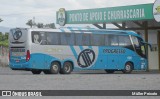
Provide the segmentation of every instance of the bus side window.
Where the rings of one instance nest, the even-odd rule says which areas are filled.
[[[32,42],[36,44],[40,44],[42,39],[42,38],[39,32],[32,32]]]
[[[91,44],[94,46],[103,46],[104,44],[104,35],[94,34],[91,36]]]
[[[75,35],[75,41],[76,45],[82,45],[83,41],[82,43],[82,34],[78,33],[76,34]]]
[[[40,32],[41,37],[41,41],[40,44],[42,45],[46,45],[47,43],[46,33],[42,32],[41,34]]]
[[[74,45],[74,34],[72,33],[61,33],[61,44],[64,45]]]
[[[105,43],[104,41],[105,45],[106,46],[110,45],[109,38],[108,34],[107,36],[106,34],[104,39]]]
[[[121,35],[122,36],[118,36],[119,40],[119,46],[127,48],[131,50],[135,50],[134,49],[133,47],[130,39],[129,36]]]
[[[90,46],[90,34],[83,34],[82,41],[84,46]]]
[[[58,45],[59,43],[59,34],[57,33],[47,33],[47,45]]]
[[[129,36],[118,36],[119,40],[119,46],[125,46],[123,47],[127,46],[131,46],[131,42]]]
[[[112,46],[118,46],[119,45],[118,42],[118,36],[116,35],[109,35],[109,39],[111,47]]]

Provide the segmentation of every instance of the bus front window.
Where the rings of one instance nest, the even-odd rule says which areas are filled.
[[[145,44],[142,43],[143,40],[140,38],[138,38],[134,36],[132,36],[132,38],[133,44],[138,55],[139,55],[144,58],[146,58],[146,51]]]

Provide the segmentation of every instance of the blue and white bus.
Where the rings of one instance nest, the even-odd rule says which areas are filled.
[[[14,70],[28,70],[35,74],[40,74],[42,71],[46,74],[58,74],[56,73],[65,74],[70,74],[74,70],[104,70],[108,73],[114,73],[114,71],[121,71],[124,73],[130,73],[134,70],[145,70],[148,64],[146,54],[146,44],[140,35],[132,31],[114,30],[89,29],[73,28],[46,29],[34,29],[20,28],[10,29],[9,40],[9,66]]]

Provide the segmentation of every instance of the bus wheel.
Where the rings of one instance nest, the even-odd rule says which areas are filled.
[[[73,68],[73,66],[71,62],[65,62],[62,69],[60,71],[61,74],[70,74],[72,72]]]
[[[53,62],[51,65],[50,70],[50,74],[57,74],[60,70],[60,64],[57,62]]]
[[[31,70],[32,74],[40,74],[42,72],[39,70],[32,70],[32,72]]]
[[[129,62],[127,63],[126,64],[124,70],[121,71],[124,73],[131,73],[133,69],[133,64]]]
[[[116,71],[114,70],[104,70],[109,74],[114,73]]]

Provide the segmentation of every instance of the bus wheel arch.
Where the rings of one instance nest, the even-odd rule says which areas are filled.
[[[61,66],[61,63],[58,61],[52,61],[50,65],[50,71],[49,69],[50,73],[51,74],[58,74],[60,70]]]
[[[127,74],[131,73],[134,69],[134,63],[130,61],[129,61],[125,63],[125,67],[124,68],[122,71],[123,73],[127,73]]]
[[[67,61],[70,62],[72,65],[72,72],[74,68],[74,63],[71,61]]]
[[[73,71],[74,67],[74,65],[72,61],[66,61],[62,64],[64,65],[62,66],[59,73],[62,74],[69,74]]]

